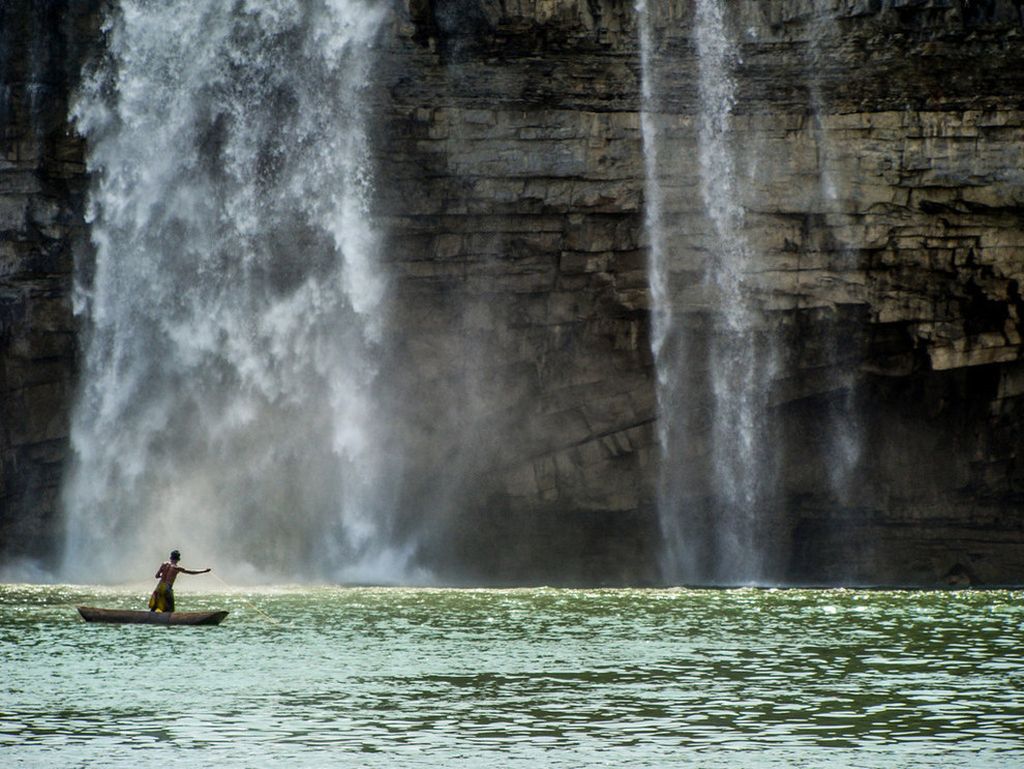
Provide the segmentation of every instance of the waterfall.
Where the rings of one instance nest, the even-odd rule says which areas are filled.
[[[641,71],[641,98],[640,121],[644,158],[645,227],[648,247],[647,276],[651,299],[651,348],[655,366],[657,407],[659,412],[657,435],[661,461],[656,493],[663,543],[659,567],[663,579],[672,583],[700,581],[701,573],[698,563],[704,534],[694,520],[693,488],[697,483],[697,465],[691,451],[695,429],[686,373],[691,350],[686,327],[688,320],[676,311],[677,300],[672,275],[680,260],[675,248],[677,236],[666,219],[675,200],[670,200],[665,183],[666,167],[674,153],[674,135],[659,102],[654,9],[646,0],[639,0],[637,6]]]
[[[701,195],[713,231],[707,276],[716,297],[716,324],[710,343],[710,380],[714,409],[711,430],[711,464],[717,500],[714,580],[743,583],[762,577],[762,548],[756,540],[759,518],[764,516],[772,479],[766,425],[769,389],[775,363],[754,306],[752,273],[756,270],[754,250],[744,234],[744,211],[730,128],[736,93],[735,69],[737,44],[728,36],[721,0],[697,0],[694,28],[698,61],[698,90],[700,105],[698,136]]]
[[[675,452],[675,422],[666,415],[671,412],[671,389],[678,379],[674,366],[681,358],[671,350],[670,335],[676,324],[670,297],[664,216],[664,193],[659,175],[659,143],[654,55],[654,22],[647,0],[640,0],[635,7],[638,19],[641,72],[641,98],[640,121],[644,160],[645,229],[648,243],[647,277],[651,298],[651,350],[655,362],[656,394],[660,415],[657,434],[663,469],[668,466],[668,460]],[[684,551],[689,539],[681,527],[681,516],[669,512],[679,495],[672,479],[677,477],[663,470],[658,479],[657,502],[664,543],[660,567],[662,573],[669,581],[679,581],[682,565],[690,561],[689,554]]]
[[[736,96],[736,45],[729,36],[721,0],[696,0],[692,36],[697,65],[697,112],[691,141],[695,142],[699,197],[688,216],[699,221],[684,232],[667,224],[668,201],[660,180],[665,172],[658,152],[670,139],[657,133],[654,117],[656,69],[652,64],[652,21],[645,3],[640,3],[640,45],[644,85],[643,134],[647,179],[647,227],[650,244],[649,277],[652,294],[652,346],[657,374],[661,463],[658,503],[664,541],[662,573],[669,582],[753,583],[765,578],[764,546],[757,540],[773,503],[775,472],[769,424],[769,392],[776,365],[772,342],[756,303],[756,252],[746,238],[741,174],[732,141],[732,119]],[[694,240],[687,248],[700,253],[689,262],[674,239]],[[699,286],[686,273],[697,273]]]
[[[122,0],[106,22],[107,53],[80,91],[72,113],[88,144],[88,164],[94,180],[88,214],[96,258],[76,275],[75,309],[84,327],[82,382],[71,425],[74,463],[62,493],[67,516],[65,574],[69,579],[134,577],[178,546],[188,563],[210,562],[244,577],[248,566],[273,575],[347,579],[402,579],[407,551],[389,531],[390,501],[402,468],[389,449],[374,385],[388,285],[379,264],[380,236],[367,212],[373,177],[368,157],[367,91],[372,82],[375,41],[386,11],[376,0],[245,0],[241,2]]]
[[[831,307],[834,316],[826,326],[824,345],[830,356],[829,364],[837,373],[833,375],[835,393],[829,415],[827,448],[829,485],[838,505],[849,505],[853,495],[854,475],[861,458],[861,437],[852,372],[847,369],[843,355],[851,346],[848,339],[844,339],[839,328],[838,308],[833,297],[826,295],[822,301]],[[826,123],[827,109],[821,86],[822,77],[832,53],[829,38],[835,34],[835,8],[829,3],[822,9],[812,5],[809,32],[807,76],[810,104],[811,129],[818,159],[820,210],[829,221],[830,230],[840,226],[844,221],[842,194],[845,185],[835,146]],[[843,245],[842,237],[835,237],[835,252],[831,257],[830,271],[857,270],[856,257],[850,248]]]

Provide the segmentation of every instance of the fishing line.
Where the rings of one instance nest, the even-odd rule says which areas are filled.
[[[240,600],[247,606],[275,624],[281,625],[281,622],[277,620],[247,600],[243,597],[239,596]],[[208,572],[223,585],[229,589],[233,590],[233,588],[216,574],[212,572]]]

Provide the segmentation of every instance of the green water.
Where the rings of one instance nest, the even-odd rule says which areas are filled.
[[[145,596],[136,591],[60,586],[0,586],[0,767],[153,766],[172,760],[205,767],[433,766],[714,767],[1022,767],[1024,757],[1024,592],[906,592],[711,590],[454,590],[303,588],[215,594],[179,592],[179,609],[225,608],[232,612],[221,627],[90,626],[77,620],[74,603],[139,609]]]

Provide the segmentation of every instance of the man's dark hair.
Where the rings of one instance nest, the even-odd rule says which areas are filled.
[[[170,554],[170,559],[173,561],[180,560],[180,552],[177,550],[172,550]]]

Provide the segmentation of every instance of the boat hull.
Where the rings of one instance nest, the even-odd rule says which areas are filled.
[[[125,610],[78,606],[77,610],[86,622],[92,622],[126,624],[187,625],[218,625],[227,615],[228,611],[190,612],[162,612]]]

